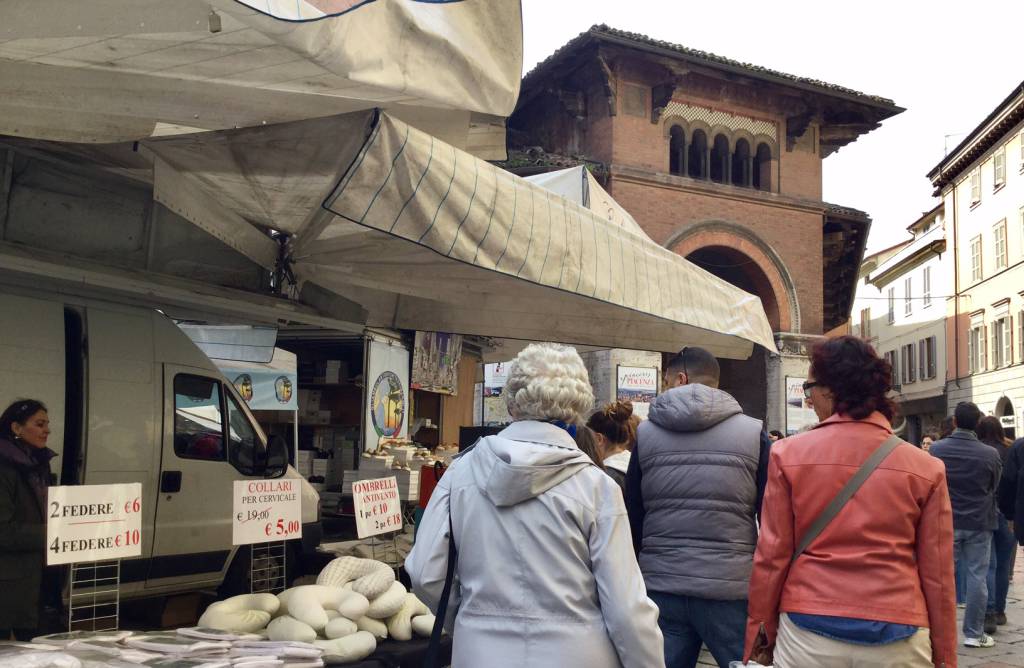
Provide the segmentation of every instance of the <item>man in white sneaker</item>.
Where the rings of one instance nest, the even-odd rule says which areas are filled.
[[[964,645],[968,647],[992,647],[995,641],[983,629],[987,598],[986,578],[989,565],[992,534],[996,527],[995,496],[1002,468],[1001,459],[997,451],[978,440],[974,430],[983,415],[975,404],[962,401],[955,409],[954,417],[956,428],[949,436],[933,444],[928,452],[944,462],[953,515],[954,539],[954,557],[958,568],[966,575],[966,608],[963,621]]]

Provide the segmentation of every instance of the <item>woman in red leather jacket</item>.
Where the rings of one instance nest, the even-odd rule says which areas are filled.
[[[802,554],[792,561],[796,546],[815,519],[866,460],[892,434],[891,367],[866,342],[850,336],[822,341],[813,347],[805,395],[821,421],[814,429],[779,441],[772,446],[759,536],[750,587],[745,658],[782,668],[813,666],[957,666],[952,516],[943,462],[904,442],[897,446]]]

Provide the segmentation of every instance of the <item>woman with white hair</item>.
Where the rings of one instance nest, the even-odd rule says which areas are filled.
[[[582,415],[592,409],[594,400],[584,365],[574,349],[554,344],[531,344],[512,362],[503,395],[514,423],[495,436],[486,437],[454,460],[433,492],[419,528],[416,543],[405,564],[416,594],[435,612],[441,599],[453,540],[457,557],[444,627],[453,634],[453,668],[632,668],[664,667],[663,640],[657,623],[658,609],[649,598],[633,552],[627,515],[619,488],[577,447],[573,437]]]

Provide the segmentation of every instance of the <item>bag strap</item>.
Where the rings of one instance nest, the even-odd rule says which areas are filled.
[[[449,538],[448,561],[445,580],[434,623],[424,663],[422,668],[438,668],[438,658],[440,649],[441,637],[454,578],[454,573],[457,556],[457,550],[455,545],[451,509],[451,501],[449,497],[448,517],[449,529]]]
[[[903,440],[894,434],[881,443],[862,465],[859,469],[814,520],[802,538],[791,560],[791,566],[838,514],[851,498],[882,462]]]

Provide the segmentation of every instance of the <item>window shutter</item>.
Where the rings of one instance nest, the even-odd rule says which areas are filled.
[[[980,358],[979,371],[983,371],[989,369],[988,350],[988,329],[986,325],[981,328],[980,345]]]
[[[937,355],[937,339],[933,336],[928,339],[929,354],[928,365],[929,377],[934,378],[937,373],[936,367]]]
[[[1006,366],[1010,366],[1014,363],[1013,356],[1014,347],[1013,346],[1013,316],[1007,316],[1007,318],[1004,333],[1005,338],[1004,343],[1004,363]]]
[[[919,377],[923,380],[928,377],[926,368],[927,354],[926,348],[927,348],[927,339],[921,339],[918,344],[918,357]]]

